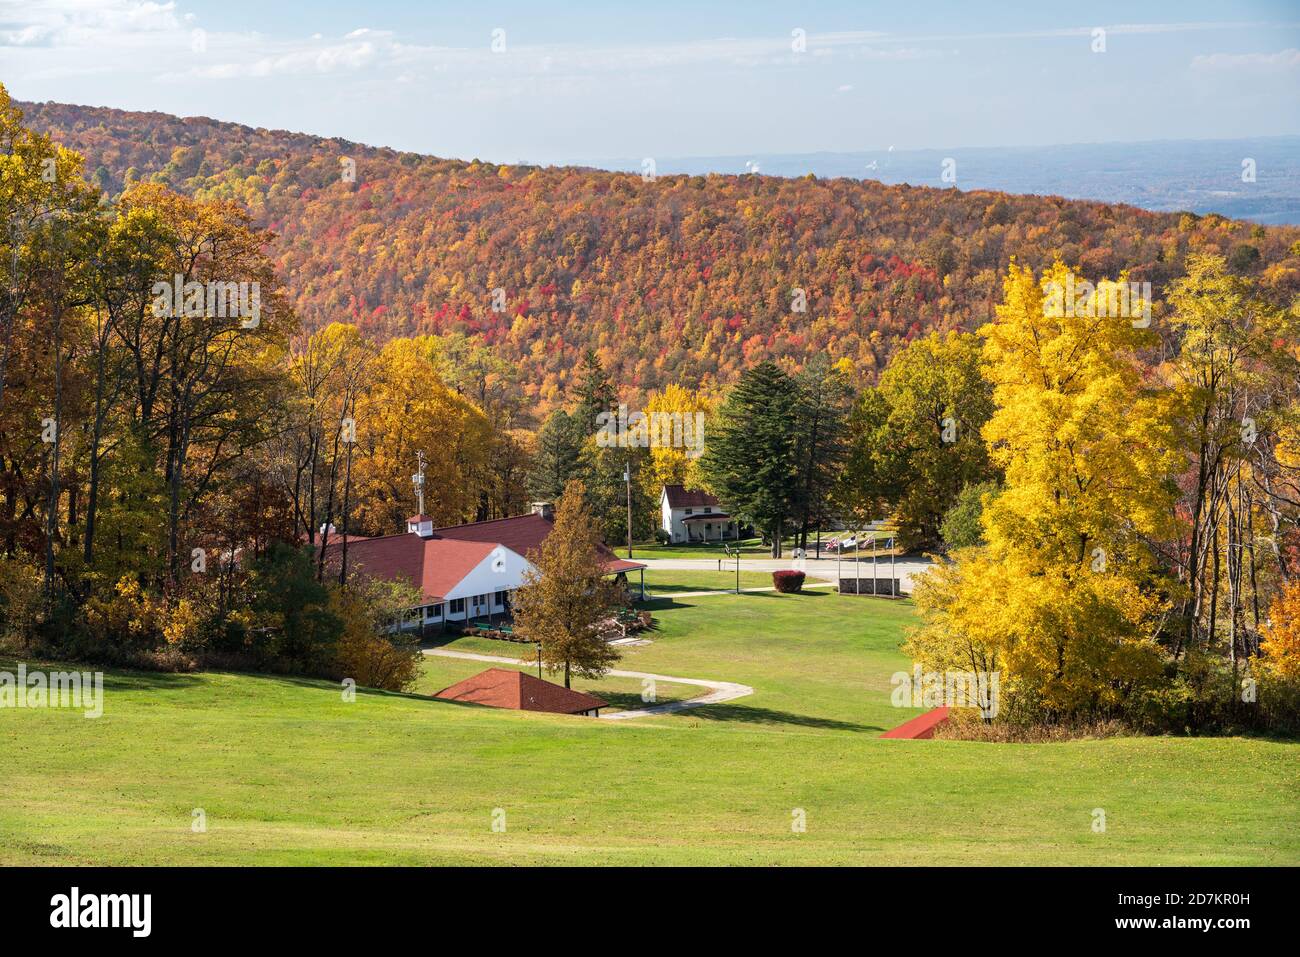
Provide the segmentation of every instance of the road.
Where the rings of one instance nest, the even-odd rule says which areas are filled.
[[[854,577],[854,563],[851,557],[838,561],[834,558],[817,559],[809,557],[804,560],[802,567],[808,576],[828,581],[836,581],[837,571],[846,578]],[[647,565],[647,569],[718,571],[718,562],[715,558],[699,559],[665,558],[661,559],[637,559]],[[895,559],[895,569],[900,581],[901,592],[911,594],[913,578],[928,569],[932,563],[928,559],[918,556],[903,556]],[[792,558],[772,559],[741,557],[740,571],[768,572],[795,567]],[[877,560],[876,569],[880,577],[889,577],[890,560],[886,557]],[[872,563],[868,556],[861,563],[861,576],[870,579]],[[722,569],[726,571],[735,570],[735,560],[723,559]],[[631,581],[635,584],[635,578],[629,574]]]

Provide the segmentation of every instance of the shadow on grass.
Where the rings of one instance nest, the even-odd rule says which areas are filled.
[[[682,714],[689,717],[712,721],[746,723],[761,725],[786,725],[827,730],[877,734],[882,733],[887,729],[879,726],[849,722],[739,704],[722,703],[701,705]]]
[[[342,692],[341,684],[329,679],[298,675],[224,670],[203,670],[192,672],[151,671],[83,663],[55,662],[43,660],[0,657],[0,670],[14,672],[20,662],[25,664],[29,674],[34,671],[55,672],[102,672],[104,692],[143,691],[165,691],[194,689],[203,684],[205,678],[220,676],[236,677],[247,682],[268,682],[330,692]],[[428,700],[425,695],[358,686],[354,689],[358,695]]]
[[[27,673],[40,672],[62,672],[103,673],[103,685],[106,690],[167,690],[184,687],[192,687],[200,682],[199,673],[150,671],[82,662],[54,661],[44,659],[7,656],[0,657],[0,671],[16,672],[20,664],[24,665]]]
[[[645,601],[636,602],[633,607],[653,612],[673,609],[694,607],[693,603],[681,601],[671,595],[665,597],[651,598]]]
[[[586,693],[605,700],[609,703],[611,711],[620,711],[637,710],[655,705],[676,701],[685,700],[686,696],[677,697],[659,696],[655,702],[644,702],[638,692],[618,692],[593,689],[589,689]]]

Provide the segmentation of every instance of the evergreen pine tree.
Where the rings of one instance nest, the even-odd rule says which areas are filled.
[[[724,402],[716,426],[711,430],[699,468],[707,486],[741,519],[751,523],[771,536],[773,557],[781,557],[781,538],[785,525],[797,509],[799,485],[799,431],[800,391],[797,383],[772,362],[764,362],[743,374]]]

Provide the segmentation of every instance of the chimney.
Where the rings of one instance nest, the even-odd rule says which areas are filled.
[[[539,501],[531,503],[531,512],[548,520],[553,520],[554,512],[554,508],[552,503]]]

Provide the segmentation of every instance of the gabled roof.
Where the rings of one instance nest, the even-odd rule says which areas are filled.
[[[433,529],[434,538],[497,542],[527,558],[530,552],[540,551],[542,543],[553,528],[553,521],[535,513],[525,515]],[[643,564],[619,558],[604,545],[599,545],[598,549],[603,560],[606,572],[613,573],[643,568]]]
[[[491,668],[440,691],[434,696],[440,699],[474,703],[495,707],[563,714],[577,714],[609,706],[607,702],[588,694],[568,689],[513,669]]]
[[[682,485],[664,485],[663,494],[667,496],[668,503],[671,508],[714,506],[720,505],[717,498],[702,490],[688,490]]]
[[[537,551],[553,527],[552,521],[535,514],[435,529],[430,537],[410,532],[364,539],[348,538],[348,567],[366,576],[387,580],[402,578],[421,588],[423,603],[441,603],[498,545],[525,558]],[[642,563],[621,559],[603,545],[599,547],[607,575],[646,567]],[[336,568],[341,560],[341,536],[332,537],[326,549],[327,561]]]
[[[350,534],[345,536],[340,532],[335,531],[330,533],[328,537],[329,546],[342,543],[345,539],[350,545],[357,542],[369,540],[370,536],[366,536]],[[315,543],[318,547],[325,539],[324,534],[318,532],[315,538]],[[304,544],[309,543],[309,536],[305,533],[300,533],[299,539]]]
[[[348,542],[348,567],[365,576],[387,580],[402,578],[419,587],[425,603],[440,603],[477,566],[497,547],[497,543],[419,537],[414,532]],[[327,561],[333,564],[341,560],[342,550],[331,543],[327,548]]]

